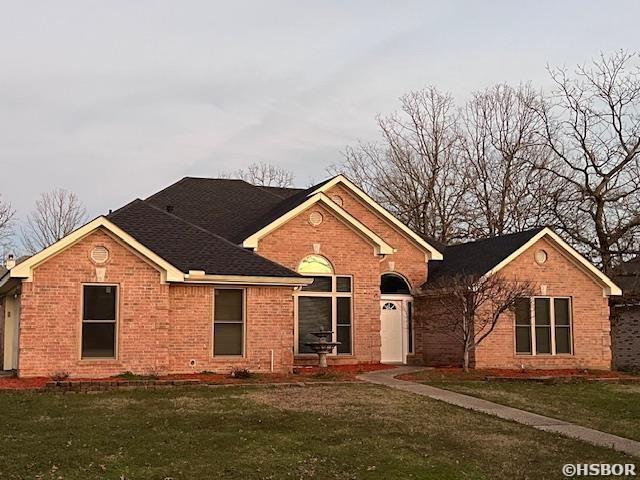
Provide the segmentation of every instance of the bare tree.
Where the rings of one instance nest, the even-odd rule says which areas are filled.
[[[514,310],[518,299],[533,296],[534,289],[531,283],[507,278],[498,274],[489,275],[462,275],[443,278],[427,285],[424,294],[430,303],[429,317],[421,320],[419,325],[430,332],[448,335],[460,343],[463,351],[463,366],[465,371],[469,371],[470,355],[477,346],[493,332],[502,314]]]
[[[640,83],[639,54],[620,51],[608,57],[602,55],[589,66],[578,67],[572,77],[565,69],[548,69],[556,87],[554,94],[535,110],[543,123],[541,136],[553,154],[553,163],[536,165],[541,170],[551,172],[564,183],[564,189],[554,199],[554,213],[558,221],[557,226],[569,236],[582,252],[601,265],[609,273],[621,259],[640,252]]]
[[[384,117],[378,117],[378,125],[382,138],[381,143],[364,143],[346,149],[343,162],[330,168],[331,173],[339,172],[344,173],[357,183],[374,198],[417,232],[443,242],[447,242],[463,238],[463,232],[459,225],[459,220],[466,210],[464,194],[467,187],[463,166],[460,160],[459,145],[458,115],[452,97],[432,87],[402,96],[400,100],[401,108],[400,112]]]
[[[272,164],[261,162],[250,164],[247,168],[237,170],[232,174],[223,174],[222,177],[227,178],[232,177],[241,179],[254,185],[262,186],[285,187],[291,187],[293,184],[294,176],[292,172],[278,166]]]
[[[22,242],[25,250],[32,255],[54,243],[70,233],[86,221],[86,209],[75,193],[62,189],[56,189],[49,192],[43,193],[37,201],[35,208],[28,216],[25,228],[22,229]]]
[[[551,223],[551,199],[558,186],[554,176],[533,166],[547,164],[548,148],[541,144],[537,134],[541,126],[541,119],[531,107],[539,103],[539,96],[529,85],[521,85],[516,88],[502,84],[474,94],[463,110],[462,121],[463,134],[462,141],[466,169],[460,175],[469,175],[473,180],[468,182],[468,204],[473,207],[467,211],[468,237],[473,238],[493,236],[522,230],[543,224]]]
[[[12,207],[11,204],[3,200],[0,193],[0,243],[8,240],[12,236],[13,230],[13,223],[15,212]]]

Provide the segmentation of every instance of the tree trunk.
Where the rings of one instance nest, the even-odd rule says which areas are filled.
[[[468,373],[469,371],[469,350],[468,346],[465,345],[463,355],[463,365],[464,371]]]

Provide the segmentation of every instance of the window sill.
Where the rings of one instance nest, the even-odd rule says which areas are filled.
[[[328,359],[337,358],[341,358],[352,359],[357,357],[353,354],[332,354],[327,356]],[[302,358],[300,359],[307,358],[318,358],[318,355],[315,353],[295,353],[294,356],[296,358]]]
[[[80,362],[85,363],[99,362],[100,363],[110,362],[115,363],[120,363],[119,359],[116,357],[91,357],[89,358],[80,358]]]
[[[533,355],[535,354],[527,353],[516,353],[515,355],[516,357],[533,358],[539,357],[546,358],[558,358],[556,357],[565,358],[571,358],[576,356],[573,354],[565,354],[567,353],[560,354],[556,354],[540,353]]]

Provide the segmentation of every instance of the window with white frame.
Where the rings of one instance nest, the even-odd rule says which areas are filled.
[[[352,276],[334,275],[333,268],[326,258],[319,255],[311,255],[302,260],[298,269],[298,273],[313,277],[313,283],[302,288],[296,296],[297,322],[297,335],[296,354],[314,353],[305,343],[318,340],[310,333],[321,330],[334,332],[332,341],[340,342],[336,349],[336,354],[352,354]]]
[[[117,300],[117,285],[83,285],[83,306],[82,323],[81,358],[115,358],[116,354]]]
[[[244,304],[244,297],[245,293],[244,289],[237,289],[215,288],[214,293],[213,352],[214,356],[241,356],[244,352],[244,331],[245,327]]]
[[[541,355],[572,354],[572,334],[571,299],[567,297],[535,297],[519,299],[516,304],[515,325],[516,354]]]

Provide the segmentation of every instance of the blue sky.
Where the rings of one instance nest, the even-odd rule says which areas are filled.
[[[59,186],[77,192],[93,216],[118,207],[136,197],[144,197],[185,175],[212,176],[262,160],[293,170],[300,187],[325,177],[325,167],[339,161],[345,145],[376,138],[375,114],[393,112],[402,93],[432,84],[464,101],[470,92],[500,82],[531,82],[539,87],[549,86],[545,64],[575,66],[603,52],[638,47],[637,25],[640,3],[632,1],[455,1],[447,2],[299,1],[239,2],[190,1],[0,1],[0,163],[2,178],[0,192],[25,217],[39,193]]]

